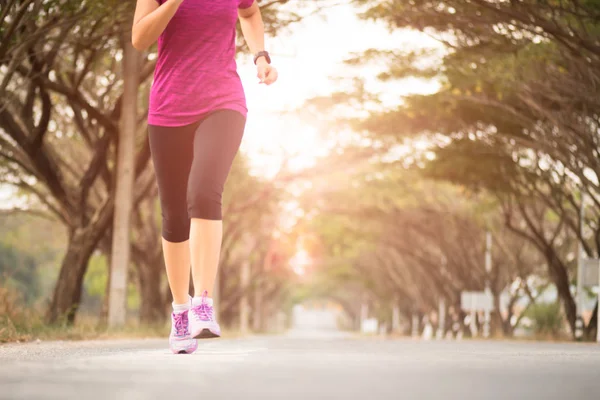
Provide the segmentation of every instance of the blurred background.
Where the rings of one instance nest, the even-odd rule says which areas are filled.
[[[261,0],[268,47],[281,78],[272,88],[259,85],[252,59],[240,36],[238,62],[250,109],[244,142],[226,186],[224,212],[225,231],[217,293],[219,320],[229,332],[347,331],[365,334],[430,337],[529,337],[541,339],[597,340],[600,231],[600,1],[392,0]],[[160,246],[160,213],[146,133],[147,102],[157,48],[141,54],[130,50],[128,35],[135,1],[0,0],[0,342],[51,337],[98,337],[120,329],[134,335],[167,331],[171,303]],[[113,216],[128,198],[117,194],[118,149],[127,139],[135,142],[135,151],[127,155],[136,175],[130,189],[133,206],[129,228]],[[126,323],[109,323],[111,296],[121,296]],[[128,238],[129,258],[113,248],[115,234]],[[117,279],[126,291],[114,291]]]

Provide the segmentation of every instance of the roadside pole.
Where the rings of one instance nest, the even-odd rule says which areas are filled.
[[[575,334],[575,340],[581,340],[583,336],[583,318],[582,320],[583,305],[583,247],[581,242],[583,235],[584,212],[585,194],[581,193],[581,203],[579,213],[579,235],[577,243],[577,272],[576,295],[576,311]]]
[[[444,339],[446,330],[445,331],[446,309],[445,300],[443,297],[439,300],[438,321],[438,329],[436,335],[436,339]],[[443,277],[447,276],[446,275],[447,264],[447,260],[445,256],[442,256],[441,261],[441,272]]]
[[[398,306],[399,300],[397,297],[395,297],[392,309],[392,332],[397,334],[400,330],[400,310]]]
[[[439,340],[444,339],[445,333],[445,317],[446,310],[445,301],[443,298],[439,300],[438,323],[438,327],[436,335],[436,338]]]
[[[366,296],[363,296],[363,302],[361,303],[360,314],[360,328],[361,334],[363,331],[363,327],[365,326],[365,322],[368,317],[369,310],[368,309],[368,305],[366,302]]]
[[[476,321],[477,313],[476,308],[477,310],[475,296],[471,296],[471,309],[470,328],[472,337],[476,337],[478,333],[477,330]]]
[[[492,266],[492,257],[491,253],[492,243],[492,235],[490,231],[486,231],[486,236],[485,264],[486,277],[485,292],[487,296],[492,296],[490,285],[490,277]],[[484,321],[483,334],[484,338],[489,338],[490,334],[490,324],[491,316],[489,308],[486,307],[484,314]]]
[[[138,124],[137,112],[140,75],[139,69],[140,61],[139,54],[132,45],[131,30],[125,23],[122,38],[123,53],[122,57],[123,93],[119,128],[116,169],[112,243],[109,287],[108,310],[108,324],[110,328],[122,327],[126,323],[127,310],[128,274],[131,257],[131,233],[135,177],[135,161],[136,135]]]
[[[412,330],[411,335],[413,339],[419,338],[419,333],[420,329],[419,324],[419,317],[417,313],[415,312],[413,312],[412,319]]]

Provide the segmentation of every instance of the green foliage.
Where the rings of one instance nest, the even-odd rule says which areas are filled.
[[[12,287],[22,294],[27,302],[32,302],[39,294],[39,283],[34,259],[30,256],[19,252],[1,243],[0,244],[0,281],[4,281],[5,286]]]
[[[140,306],[141,301],[141,297],[137,285],[132,281],[128,282],[127,295],[127,310],[138,310]]]
[[[0,216],[0,281],[18,289],[23,295],[24,300],[30,305],[37,300],[46,296],[52,287],[58,264],[64,248],[66,238],[63,234],[62,229],[56,227],[52,221],[25,214],[10,215]]]
[[[88,300],[92,303],[94,308],[99,308],[106,295],[106,289],[108,282],[108,274],[109,268],[107,264],[107,259],[105,254],[97,253],[90,258],[83,286]],[[136,282],[130,279],[128,283],[127,294],[127,310],[138,310],[140,306],[141,298]]]
[[[108,268],[106,258],[106,256],[98,253],[92,256],[89,262],[88,267],[84,281],[84,288],[87,295],[93,298],[100,300],[104,298],[106,291],[106,287],[108,280]]]
[[[524,315],[532,321],[532,327],[536,335],[543,337],[560,338],[564,325],[564,318],[561,306],[559,302],[554,302],[552,303],[540,303],[531,305]]]

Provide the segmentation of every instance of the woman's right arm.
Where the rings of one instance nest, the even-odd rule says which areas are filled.
[[[169,22],[172,18],[180,5],[185,0],[166,0],[160,7],[156,0],[137,0],[132,30],[132,44],[137,50],[142,51],[154,44],[165,29]]]

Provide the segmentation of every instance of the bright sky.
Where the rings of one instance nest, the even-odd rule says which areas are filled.
[[[298,108],[308,99],[334,92],[336,87],[332,77],[351,76],[357,72],[344,65],[343,61],[353,53],[372,48],[397,49],[438,45],[433,39],[417,32],[390,32],[385,25],[362,21],[357,17],[355,9],[349,5],[339,5],[305,19],[300,23],[294,25],[291,33],[267,39],[266,46],[272,55],[274,66],[279,70],[279,81],[269,87],[258,84],[255,68],[248,54],[239,58],[238,67],[245,87],[249,111],[248,122],[242,149],[250,157],[255,173],[272,177],[283,160],[291,154],[298,154],[291,166],[300,167],[309,165],[315,157],[323,153],[324,145],[316,128],[292,115],[283,113]],[[404,81],[402,85],[386,84],[383,99],[387,105],[398,104],[400,96],[412,92],[431,92],[436,90],[436,84],[414,81]],[[367,79],[367,87],[373,90],[379,90],[383,87],[375,78],[378,69],[365,69],[361,72]]]

